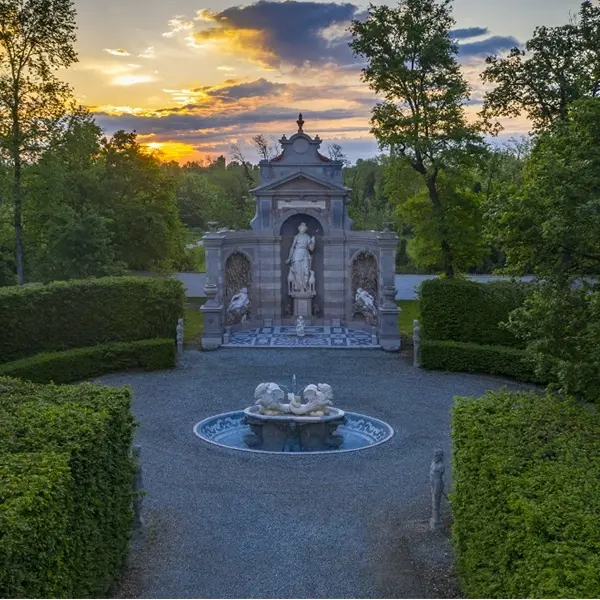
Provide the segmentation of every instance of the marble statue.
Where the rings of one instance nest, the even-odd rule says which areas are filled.
[[[254,396],[256,400],[255,404],[259,405],[261,414],[270,415],[278,415],[284,413],[289,413],[288,405],[282,404],[281,402],[285,397],[285,392],[275,383],[270,382],[266,383],[262,383],[257,386]]]
[[[180,356],[183,354],[184,334],[184,319],[178,319],[178,323],[176,329],[177,349]]]
[[[277,383],[269,382],[258,384],[254,395],[256,400],[255,404],[259,406],[260,414],[272,416],[286,415],[309,416],[319,417],[329,414],[329,407],[333,405],[333,391],[330,385],[322,383],[316,384],[310,384],[305,387],[301,395],[295,395],[292,391],[287,394],[288,404],[282,402],[287,396]]]
[[[298,228],[298,233],[295,237],[291,246],[286,264],[290,265],[289,273],[287,278],[290,292],[307,292],[314,291],[315,280],[314,273],[311,269],[312,261],[312,253],[315,247],[315,237],[307,234],[307,225],[303,221]]]
[[[369,324],[377,321],[378,310],[373,297],[368,291],[360,287],[356,290],[355,302],[360,312],[365,316],[365,319]]]
[[[296,325],[296,333],[298,337],[304,337],[305,333],[305,324],[304,319],[301,315],[297,318]]]
[[[432,515],[430,521],[430,529],[435,531],[440,529],[442,524],[440,513],[441,498],[444,490],[444,483],[443,478],[445,470],[444,461],[444,452],[439,448],[435,450],[433,459],[430,468],[430,479],[432,503]]]
[[[245,323],[249,313],[249,307],[250,303],[248,293],[248,289],[244,287],[240,289],[238,293],[234,295],[227,309],[227,319],[228,323]]]
[[[418,368],[420,365],[420,348],[421,330],[420,325],[418,320],[413,320],[413,366]]]

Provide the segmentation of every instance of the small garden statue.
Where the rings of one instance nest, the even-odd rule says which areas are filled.
[[[418,320],[413,320],[413,366],[417,368],[420,367],[420,342],[421,332],[420,325]]]
[[[244,287],[240,289],[238,293],[233,296],[227,309],[227,322],[230,324],[241,323],[245,323],[249,314],[250,303],[248,293],[248,289]]]
[[[184,320],[180,318],[177,325],[176,332],[177,345],[178,355],[181,356],[183,355],[184,333]]]
[[[430,521],[430,530],[435,531],[440,530],[442,523],[440,513],[441,498],[444,490],[444,483],[443,478],[445,470],[444,461],[444,451],[438,448],[434,452],[434,456],[430,468],[430,479],[432,503],[432,515]]]
[[[296,333],[298,337],[304,337],[305,333],[305,325],[303,316],[299,316],[297,319],[296,324]]]
[[[356,306],[359,312],[365,317],[365,321],[369,324],[374,324],[377,322],[378,312],[377,306],[375,304],[373,296],[367,291],[360,287],[356,290],[355,300]]]

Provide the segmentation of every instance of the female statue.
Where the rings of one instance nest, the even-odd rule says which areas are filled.
[[[310,286],[308,281],[311,277],[311,267],[312,259],[311,252],[314,251],[315,243],[315,237],[307,235],[307,225],[303,221],[298,228],[298,233],[294,238],[286,264],[290,265],[290,269],[288,279],[291,285],[292,291],[309,291]]]

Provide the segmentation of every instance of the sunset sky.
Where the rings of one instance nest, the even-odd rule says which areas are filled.
[[[181,162],[229,153],[232,142],[239,143],[251,161],[257,160],[247,141],[259,132],[277,138],[294,133],[298,111],[304,114],[306,132],[324,139],[323,150],[332,142],[340,143],[351,160],[373,156],[379,149],[369,130],[370,110],[377,99],[360,80],[361,65],[348,48],[348,22],[366,10],[367,2],[343,3],[324,1],[277,2],[268,0],[242,5],[221,0],[74,0],[78,15],[78,48],[80,61],[65,76],[73,84],[77,99],[95,112],[98,124],[109,134],[119,129],[137,130],[141,140],[164,152],[165,156]],[[486,55],[504,52],[530,38],[535,25],[563,25],[579,8],[580,0],[455,0],[456,35],[461,44],[460,61],[474,89],[473,100],[481,100],[483,90],[478,78]],[[523,118],[506,122],[505,138],[528,132]]]

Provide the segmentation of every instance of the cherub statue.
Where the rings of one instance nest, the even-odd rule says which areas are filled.
[[[288,406],[288,405],[280,403],[285,397],[285,392],[275,383],[269,382],[267,383],[262,383],[257,386],[254,396],[256,400],[256,404],[260,406],[260,413],[266,415],[277,415],[290,412]]]
[[[332,388],[327,384],[319,384],[317,385],[311,384],[306,386],[301,397],[307,402],[302,403],[299,397],[290,403],[289,408],[290,412],[298,415],[317,416],[323,416],[329,413],[329,408],[332,404],[333,394]]]
[[[240,289],[238,293],[234,295],[227,309],[227,321],[231,324],[240,322],[245,323],[249,314],[249,307],[250,303],[248,293],[248,289],[245,287]]]

